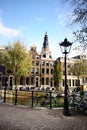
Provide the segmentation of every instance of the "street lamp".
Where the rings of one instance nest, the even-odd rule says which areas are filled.
[[[63,114],[67,116],[71,115],[70,114],[69,112],[68,101],[68,97],[67,93],[68,87],[67,82],[67,78],[66,65],[66,59],[67,55],[70,51],[72,45],[73,44],[68,41],[67,41],[66,37],[63,42],[59,43],[59,44],[61,48],[62,53],[65,55],[64,61],[65,71],[65,84],[64,97],[64,105]]]

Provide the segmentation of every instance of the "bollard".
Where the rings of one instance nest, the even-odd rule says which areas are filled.
[[[15,90],[15,106],[17,103],[17,87]]]
[[[33,109],[34,99],[34,91],[32,91],[32,102],[31,106]]]
[[[52,92],[50,92],[50,110],[52,107]]]
[[[6,88],[4,88],[4,102],[6,102]]]

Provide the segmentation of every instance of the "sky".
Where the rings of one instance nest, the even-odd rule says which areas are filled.
[[[47,31],[48,36],[49,46],[51,53],[52,57],[55,59],[61,56],[63,56],[62,55],[59,44],[60,43],[66,38],[69,40],[67,41],[73,42],[73,38],[74,40],[72,33],[73,32],[75,27],[69,25],[72,18],[71,17],[72,8],[71,7],[68,3],[63,3],[62,0],[0,0],[0,46],[4,46],[8,45],[9,42],[13,42],[12,43],[16,40],[19,40],[23,42],[27,49],[29,50],[32,45],[35,45],[37,48],[37,52],[41,52],[43,44],[44,36]],[[71,56],[75,55],[78,53],[73,50],[76,45],[76,42],[75,44],[73,43],[70,53]]]

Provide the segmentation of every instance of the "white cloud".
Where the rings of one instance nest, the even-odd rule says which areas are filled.
[[[8,37],[15,36],[19,36],[20,35],[20,31],[16,29],[8,28],[10,27],[5,27],[1,21],[0,23],[0,34]]]

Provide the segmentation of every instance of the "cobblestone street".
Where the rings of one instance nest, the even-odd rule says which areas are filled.
[[[67,117],[62,114],[62,109],[50,109],[52,110],[47,109],[31,108],[19,106],[16,106],[3,103],[0,103],[0,130],[87,130],[87,115],[82,114],[78,113],[71,113],[71,116]]]

